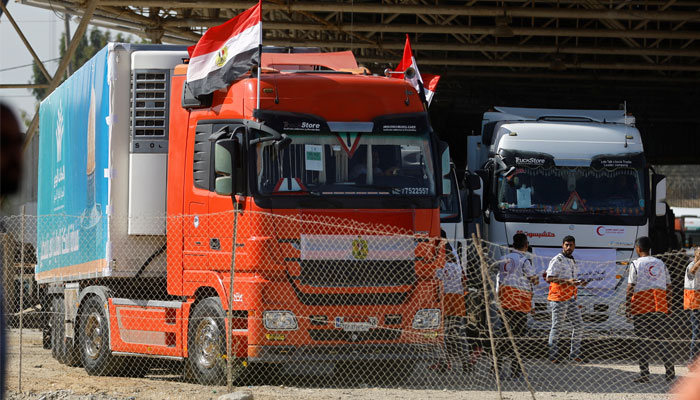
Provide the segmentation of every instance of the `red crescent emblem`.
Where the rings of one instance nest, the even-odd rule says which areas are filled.
[[[597,226],[596,232],[599,236],[603,236],[605,233],[605,228],[603,226],[599,226],[598,228]],[[601,230],[603,230],[602,234],[601,231]]]
[[[511,269],[512,271],[513,261],[512,259],[509,259],[504,263],[503,268],[504,272],[506,273],[510,272]]]
[[[654,277],[658,276],[658,273],[653,273],[654,268],[656,267],[655,265],[651,265],[649,268],[649,275]]]

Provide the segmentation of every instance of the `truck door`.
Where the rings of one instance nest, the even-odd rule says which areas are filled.
[[[209,195],[209,209],[212,214],[209,223],[210,242],[214,243],[216,248],[212,247],[209,258],[211,267],[220,270],[228,270],[231,265],[231,259],[234,230],[234,199],[229,195],[221,195],[216,193],[214,186],[214,179],[212,179],[212,189]],[[245,162],[243,148],[246,146],[238,146],[235,151],[235,158],[233,166],[236,175],[234,191],[235,200],[238,204],[239,210],[244,211],[239,213],[237,238],[236,242],[240,245],[246,235],[250,234],[245,227],[245,177],[244,170]],[[212,132],[220,132],[225,136],[234,136],[238,139],[238,143],[243,143],[245,129],[243,125],[234,123],[213,123]],[[212,178],[215,173],[213,160],[212,162]],[[239,247],[237,250],[246,250]]]
[[[210,247],[208,230],[209,220],[209,194],[211,169],[209,153],[211,145],[209,139],[211,132],[211,125],[198,124],[194,130],[190,129],[191,138],[188,143],[187,165],[192,166],[192,173],[186,173],[185,192],[185,213],[183,217],[184,245],[183,263],[186,270],[200,270],[209,268],[209,262],[208,255]]]

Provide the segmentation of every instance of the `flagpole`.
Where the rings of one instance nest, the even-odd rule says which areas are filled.
[[[259,46],[259,64],[257,70],[258,74],[257,79],[257,107],[255,107],[259,110],[260,109],[261,99],[261,79],[262,57],[262,38],[261,39],[261,43]],[[261,35],[262,36],[262,32]]]
[[[258,48],[259,52],[259,64],[257,69],[258,73],[257,82],[257,109],[260,110],[261,98],[261,79],[262,57],[263,38],[262,23],[262,0],[259,1],[260,7],[260,19],[261,23],[260,30],[259,44]]]

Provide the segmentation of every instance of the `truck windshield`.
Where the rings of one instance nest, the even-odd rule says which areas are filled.
[[[627,217],[634,216],[639,217],[645,215],[644,182],[642,171],[634,168],[596,169],[588,167],[514,167],[497,178],[497,208],[501,214],[530,216],[537,215],[579,215],[583,216],[602,215]]]
[[[291,134],[292,143],[279,151],[271,141],[256,144],[256,178],[259,192],[264,195],[305,194],[344,195],[360,196],[373,195],[422,195],[429,196],[435,194],[434,169],[428,134],[418,135],[382,135],[354,133],[320,134]]]

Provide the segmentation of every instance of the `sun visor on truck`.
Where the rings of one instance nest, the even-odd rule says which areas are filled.
[[[304,132],[305,133],[330,133],[331,131],[326,121],[321,117],[311,114],[255,109],[253,116],[263,122],[268,126],[281,133],[287,133],[287,134]]]
[[[374,119],[373,121],[374,125],[372,133],[375,134],[400,133],[410,133],[414,134],[420,132],[427,132],[430,128],[427,113],[407,113],[405,114],[399,114],[385,115]]]
[[[599,155],[594,157],[591,163],[591,167],[595,169],[608,168],[618,168],[620,167],[637,169],[645,167],[646,163],[643,153],[629,153],[619,154]]]
[[[555,165],[553,156],[546,153],[521,151],[505,150],[501,149],[499,153],[505,164],[509,166],[536,167],[552,167]]]

